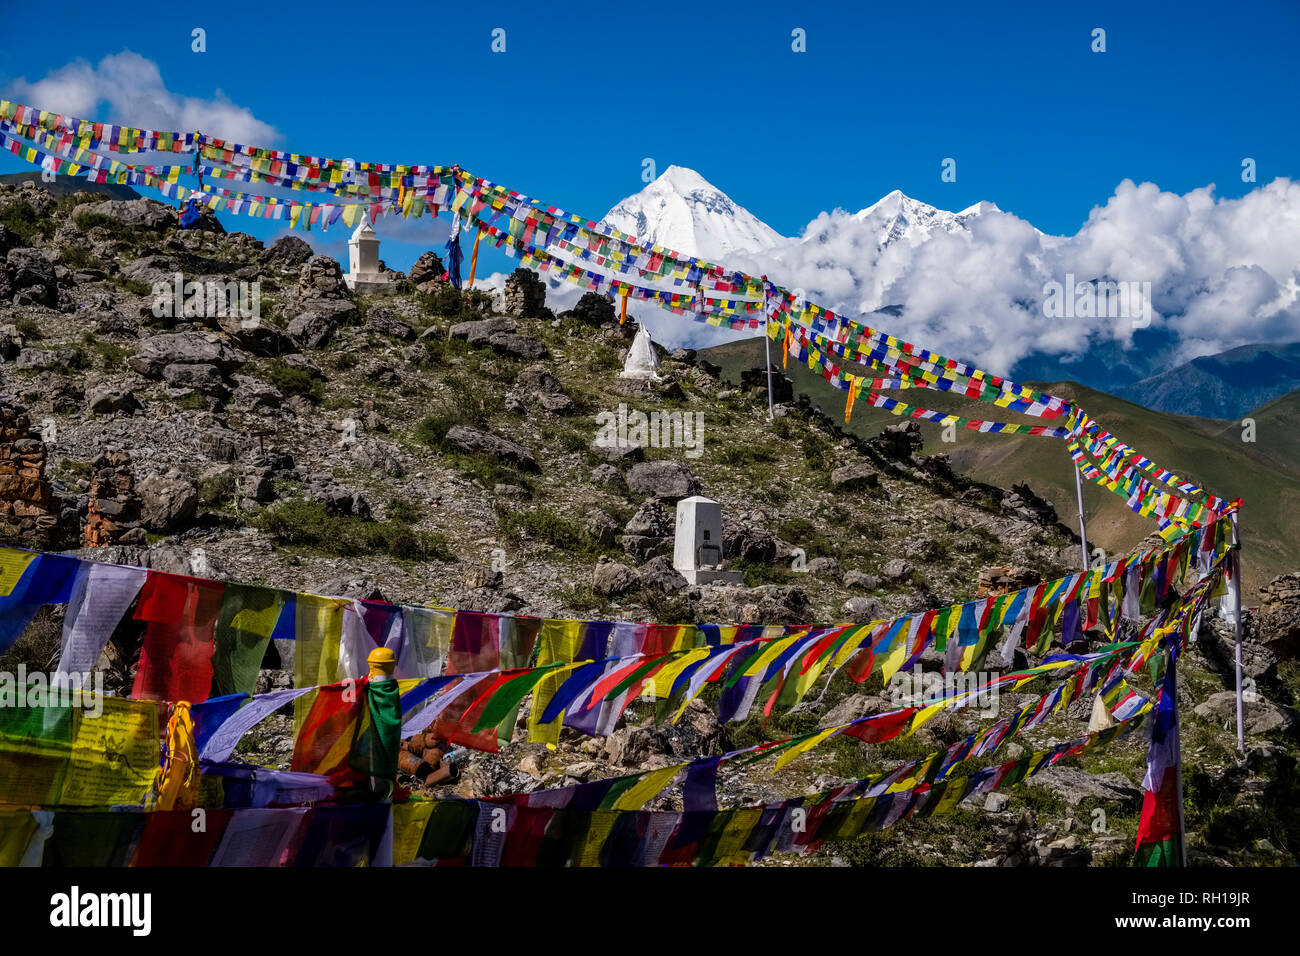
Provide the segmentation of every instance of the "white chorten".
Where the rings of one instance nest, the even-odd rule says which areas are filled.
[[[691,584],[725,583],[741,583],[744,575],[737,571],[723,570],[721,505],[716,501],[698,495],[682,499],[677,503],[673,561],[674,568]]]
[[[620,377],[627,379],[658,380],[659,361],[651,339],[643,324],[639,329],[630,349]]]
[[[387,287],[391,281],[387,273],[380,270],[378,251],[379,241],[367,218],[363,218],[360,224],[349,239],[349,270],[343,277],[348,288],[354,291],[365,292]]]

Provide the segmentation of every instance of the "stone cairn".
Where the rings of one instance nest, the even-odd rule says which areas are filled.
[[[89,548],[121,544],[144,544],[148,538],[140,523],[141,501],[135,490],[135,482],[130,470],[130,455],[123,451],[110,450],[100,454],[93,463],[94,473],[91,484],[84,544]]]
[[[9,399],[0,398],[0,522],[11,532],[22,538],[51,538],[59,526],[58,506],[45,475],[45,445],[37,433],[32,432],[28,413]]]

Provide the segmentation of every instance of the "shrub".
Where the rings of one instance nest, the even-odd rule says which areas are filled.
[[[607,550],[578,523],[551,508],[540,507],[529,511],[518,511],[498,507],[497,524],[499,533],[509,539],[538,538],[557,550],[584,555],[595,555],[603,553]]]
[[[294,368],[279,359],[273,359],[270,363],[266,377],[268,381],[286,396],[301,395],[318,404],[324,399],[324,381],[305,369]]]
[[[39,323],[35,320],[29,317],[21,317],[16,320],[14,324],[17,330],[25,341],[42,340],[44,336]]]
[[[444,536],[436,533],[418,531],[398,521],[377,522],[331,514],[322,503],[299,499],[274,504],[252,522],[279,544],[302,547],[338,556],[355,556],[383,552],[400,559],[411,560],[452,559],[453,555]]]
[[[28,243],[45,231],[47,221],[41,219],[33,208],[25,202],[20,201],[11,203],[0,210],[0,224]]]

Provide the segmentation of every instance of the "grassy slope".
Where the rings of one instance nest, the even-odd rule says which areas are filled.
[[[1240,424],[1152,411],[1114,396],[1070,382],[1045,385],[1046,390],[1078,402],[1107,429],[1154,460],[1222,496],[1244,498],[1242,524],[1247,599],[1274,576],[1300,567],[1300,391],[1273,401],[1255,412],[1257,441],[1244,443]],[[956,443],[943,443],[938,427],[924,426],[927,453],[949,453],[956,469],[1003,488],[1022,481],[1054,504],[1063,521],[1074,524],[1077,510],[1072,467],[1062,442],[1033,436],[1000,436],[958,431]],[[1120,498],[1097,486],[1085,483],[1084,495],[1090,544],[1112,551],[1132,550],[1154,527],[1153,523],[1130,513]],[[1025,417],[1007,413],[954,396],[930,392],[914,391],[890,394],[938,410],[1008,421],[1030,421]],[[727,379],[738,382],[740,370],[762,366],[762,341],[758,339],[707,349],[701,356],[721,366]],[[793,361],[788,369],[797,393],[804,395],[842,422],[845,395]],[[856,406],[848,430],[867,436],[899,420],[883,410]]]

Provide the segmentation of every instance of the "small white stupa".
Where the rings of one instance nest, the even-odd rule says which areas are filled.
[[[651,338],[645,327],[641,325],[629,351],[621,377],[627,379],[658,380],[659,361]]]
[[[349,271],[343,277],[348,288],[355,292],[370,292],[386,288],[392,283],[389,275],[380,269],[380,262],[378,254],[379,240],[367,218],[363,218],[361,223],[354,232],[348,243],[349,247]]]

